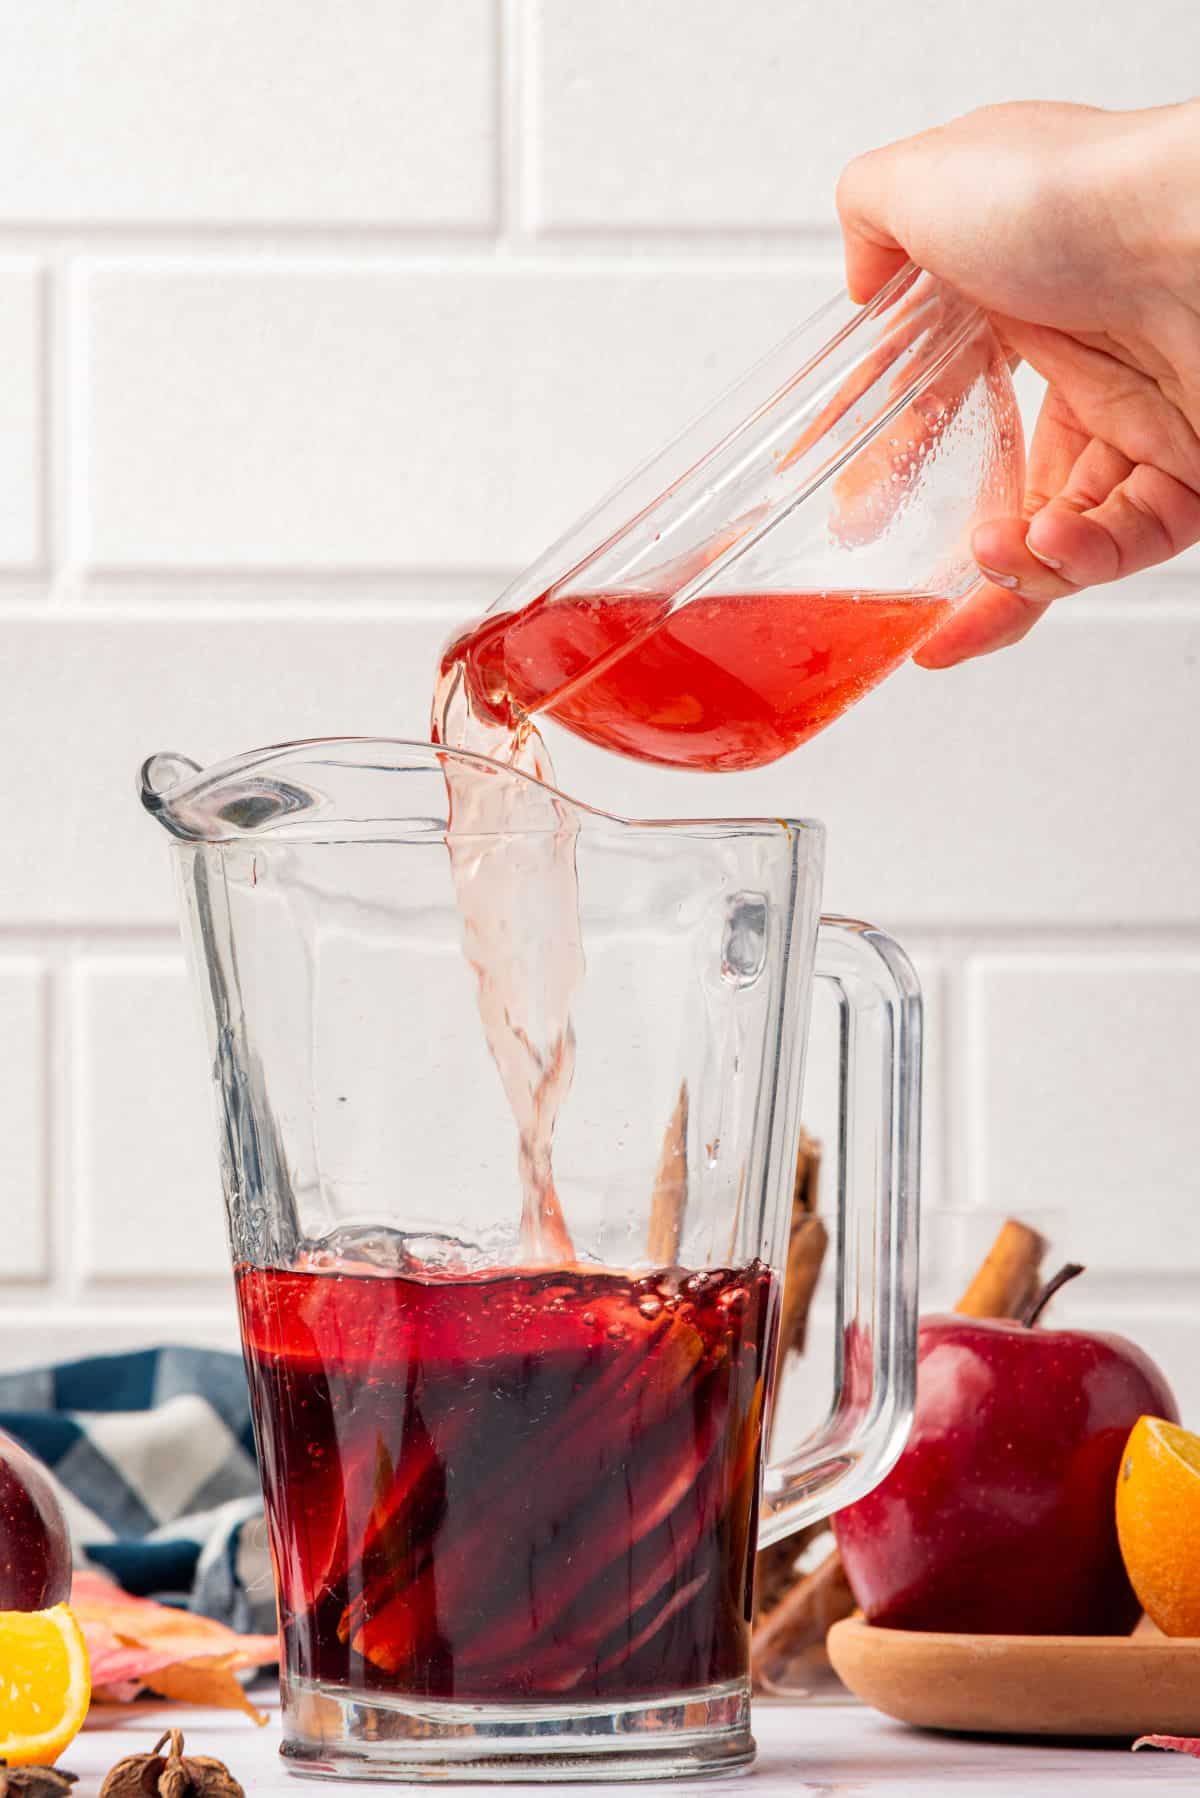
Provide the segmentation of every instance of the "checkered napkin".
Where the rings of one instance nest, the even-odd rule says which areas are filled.
[[[0,1376],[0,1427],[19,1439],[51,1469],[68,1520],[77,1564],[104,1569],[131,1593],[185,1604],[242,1632],[274,1632],[275,1608],[244,1371],[237,1355],[180,1346],[93,1358]]]

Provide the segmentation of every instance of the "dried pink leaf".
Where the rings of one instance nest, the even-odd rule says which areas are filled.
[[[1139,1738],[1131,1745],[1134,1752],[1144,1747],[1151,1747],[1181,1753],[1200,1758],[1200,1737],[1190,1737],[1160,1734],[1149,1734]]]

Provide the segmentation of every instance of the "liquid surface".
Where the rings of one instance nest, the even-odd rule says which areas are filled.
[[[417,1279],[389,1274],[238,1269],[237,1288],[290,1673],[321,1684],[463,1701],[618,1700],[691,1690],[745,1676],[758,1482],[758,1444],[776,1291],[769,1271],[758,1262],[743,1269],[630,1275],[567,1269],[469,1279]]]
[[[547,716],[598,745],[647,762],[708,771],[742,770],[762,766],[784,755],[832,722],[911,654],[950,612],[954,602],[934,595],[842,592],[751,592],[700,596],[672,615],[669,594],[545,595],[517,613],[484,619],[449,646],[441,669],[442,690],[458,675],[464,704],[485,730],[519,734],[535,715]]]

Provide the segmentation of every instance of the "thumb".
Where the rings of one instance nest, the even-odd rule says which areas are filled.
[[[895,162],[894,147],[861,155],[848,163],[838,182],[836,200],[843,236],[847,287],[852,300],[864,305],[904,264],[908,255],[894,231],[892,198]]]

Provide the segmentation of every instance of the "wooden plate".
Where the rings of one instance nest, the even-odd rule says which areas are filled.
[[[995,1636],[905,1631],[873,1627],[857,1617],[835,1623],[826,1642],[833,1668],[854,1695],[886,1715],[919,1727],[973,1733],[1129,1738],[1147,1733],[1200,1734],[1200,1638],[1172,1639],[1139,1633],[1131,1637]]]

